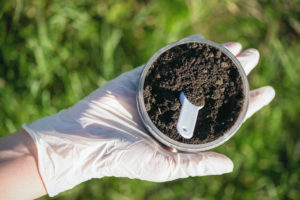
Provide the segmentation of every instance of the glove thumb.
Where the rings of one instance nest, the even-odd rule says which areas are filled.
[[[219,175],[226,173],[232,172],[233,168],[233,162],[229,158],[224,155],[212,152],[190,153],[171,153],[172,158],[174,159],[165,159],[166,162],[170,162],[170,160],[174,163],[174,168],[170,167],[167,169],[172,170],[168,174],[170,175],[169,179],[171,180],[179,178],[183,178],[191,176]],[[165,164],[170,166],[170,163],[166,163]],[[169,152],[166,153],[170,156]]]

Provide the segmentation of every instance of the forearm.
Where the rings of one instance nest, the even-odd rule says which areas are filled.
[[[1,198],[6,199],[26,199],[34,199],[46,194],[46,191],[43,185],[43,183],[40,177],[37,165],[37,153],[35,145],[33,141],[23,128],[22,130],[16,132],[0,139],[0,190]]]

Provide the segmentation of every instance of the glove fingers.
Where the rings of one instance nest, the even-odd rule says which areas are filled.
[[[270,103],[275,96],[275,91],[272,87],[268,86],[266,86],[258,89],[252,90],[250,93],[250,99],[248,109],[245,120],[252,116],[253,114],[259,110],[264,106]]]
[[[245,71],[246,75],[248,75],[253,68],[258,64],[259,58],[260,57],[259,54],[258,50],[254,49],[248,49],[244,51],[237,55],[237,58],[241,64]]]
[[[253,68],[258,64],[259,58],[259,52],[255,49],[248,49],[242,52],[241,53],[242,47],[243,46],[239,43],[233,42],[229,42],[222,45],[229,50],[232,54],[236,56],[236,57],[239,61],[244,69],[246,74],[248,75]]]
[[[242,45],[240,43],[234,42],[227,42],[229,43],[224,43],[223,46],[228,50],[235,56],[236,56],[240,53],[242,49]]]

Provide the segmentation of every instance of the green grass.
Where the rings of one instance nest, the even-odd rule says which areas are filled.
[[[234,172],[221,176],[196,177],[164,183],[153,183],[123,178],[107,178],[89,181],[78,186],[74,189],[58,195],[54,199],[214,199],[300,199],[300,193],[300,91],[300,0],[253,0],[249,1],[235,0],[218,1],[192,0],[181,1],[177,0],[153,1],[124,0],[102,1],[81,0],[73,1],[10,0],[12,1],[0,1],[0,135],[4,136],[21,128],[22,123],[30,122],[43,116],[54,114],[61,109],[72,105],[98,87],[122,73],[144,63],[157,50],[166,44],[195,33],[201,33],[208,39],[221,43],[229,41],[240,41],[245,48],[258,48],[262,56],[259,65],[249,76],[250,87],[255,88],[271,84],[276,90],[275,100],[245,123],[235,136],[229,142],[214,150],[229,156],[235,164]]]

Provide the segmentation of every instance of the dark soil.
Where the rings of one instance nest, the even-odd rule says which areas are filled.
[[[210,142],[215,140],[226,133],[233,125],[237,119],[241,111],[244,100],[244,92],[241,77],[236,67],[229,57],[216,48],[205,44],[193,43],[189,43],[174,47],[163,53],[153,64],[149,69],[145,79],[143,95],[146,109],[150,118],[160,131],[169,137],[180,142],[192,144],[198,144]],[[199,111],[196,125],[193,137],[189,139],[182,138],[177,131],[176,127],[181,107],[179,96],[182,90],[189,101],[198,106],[205,102],[205,106]]]

